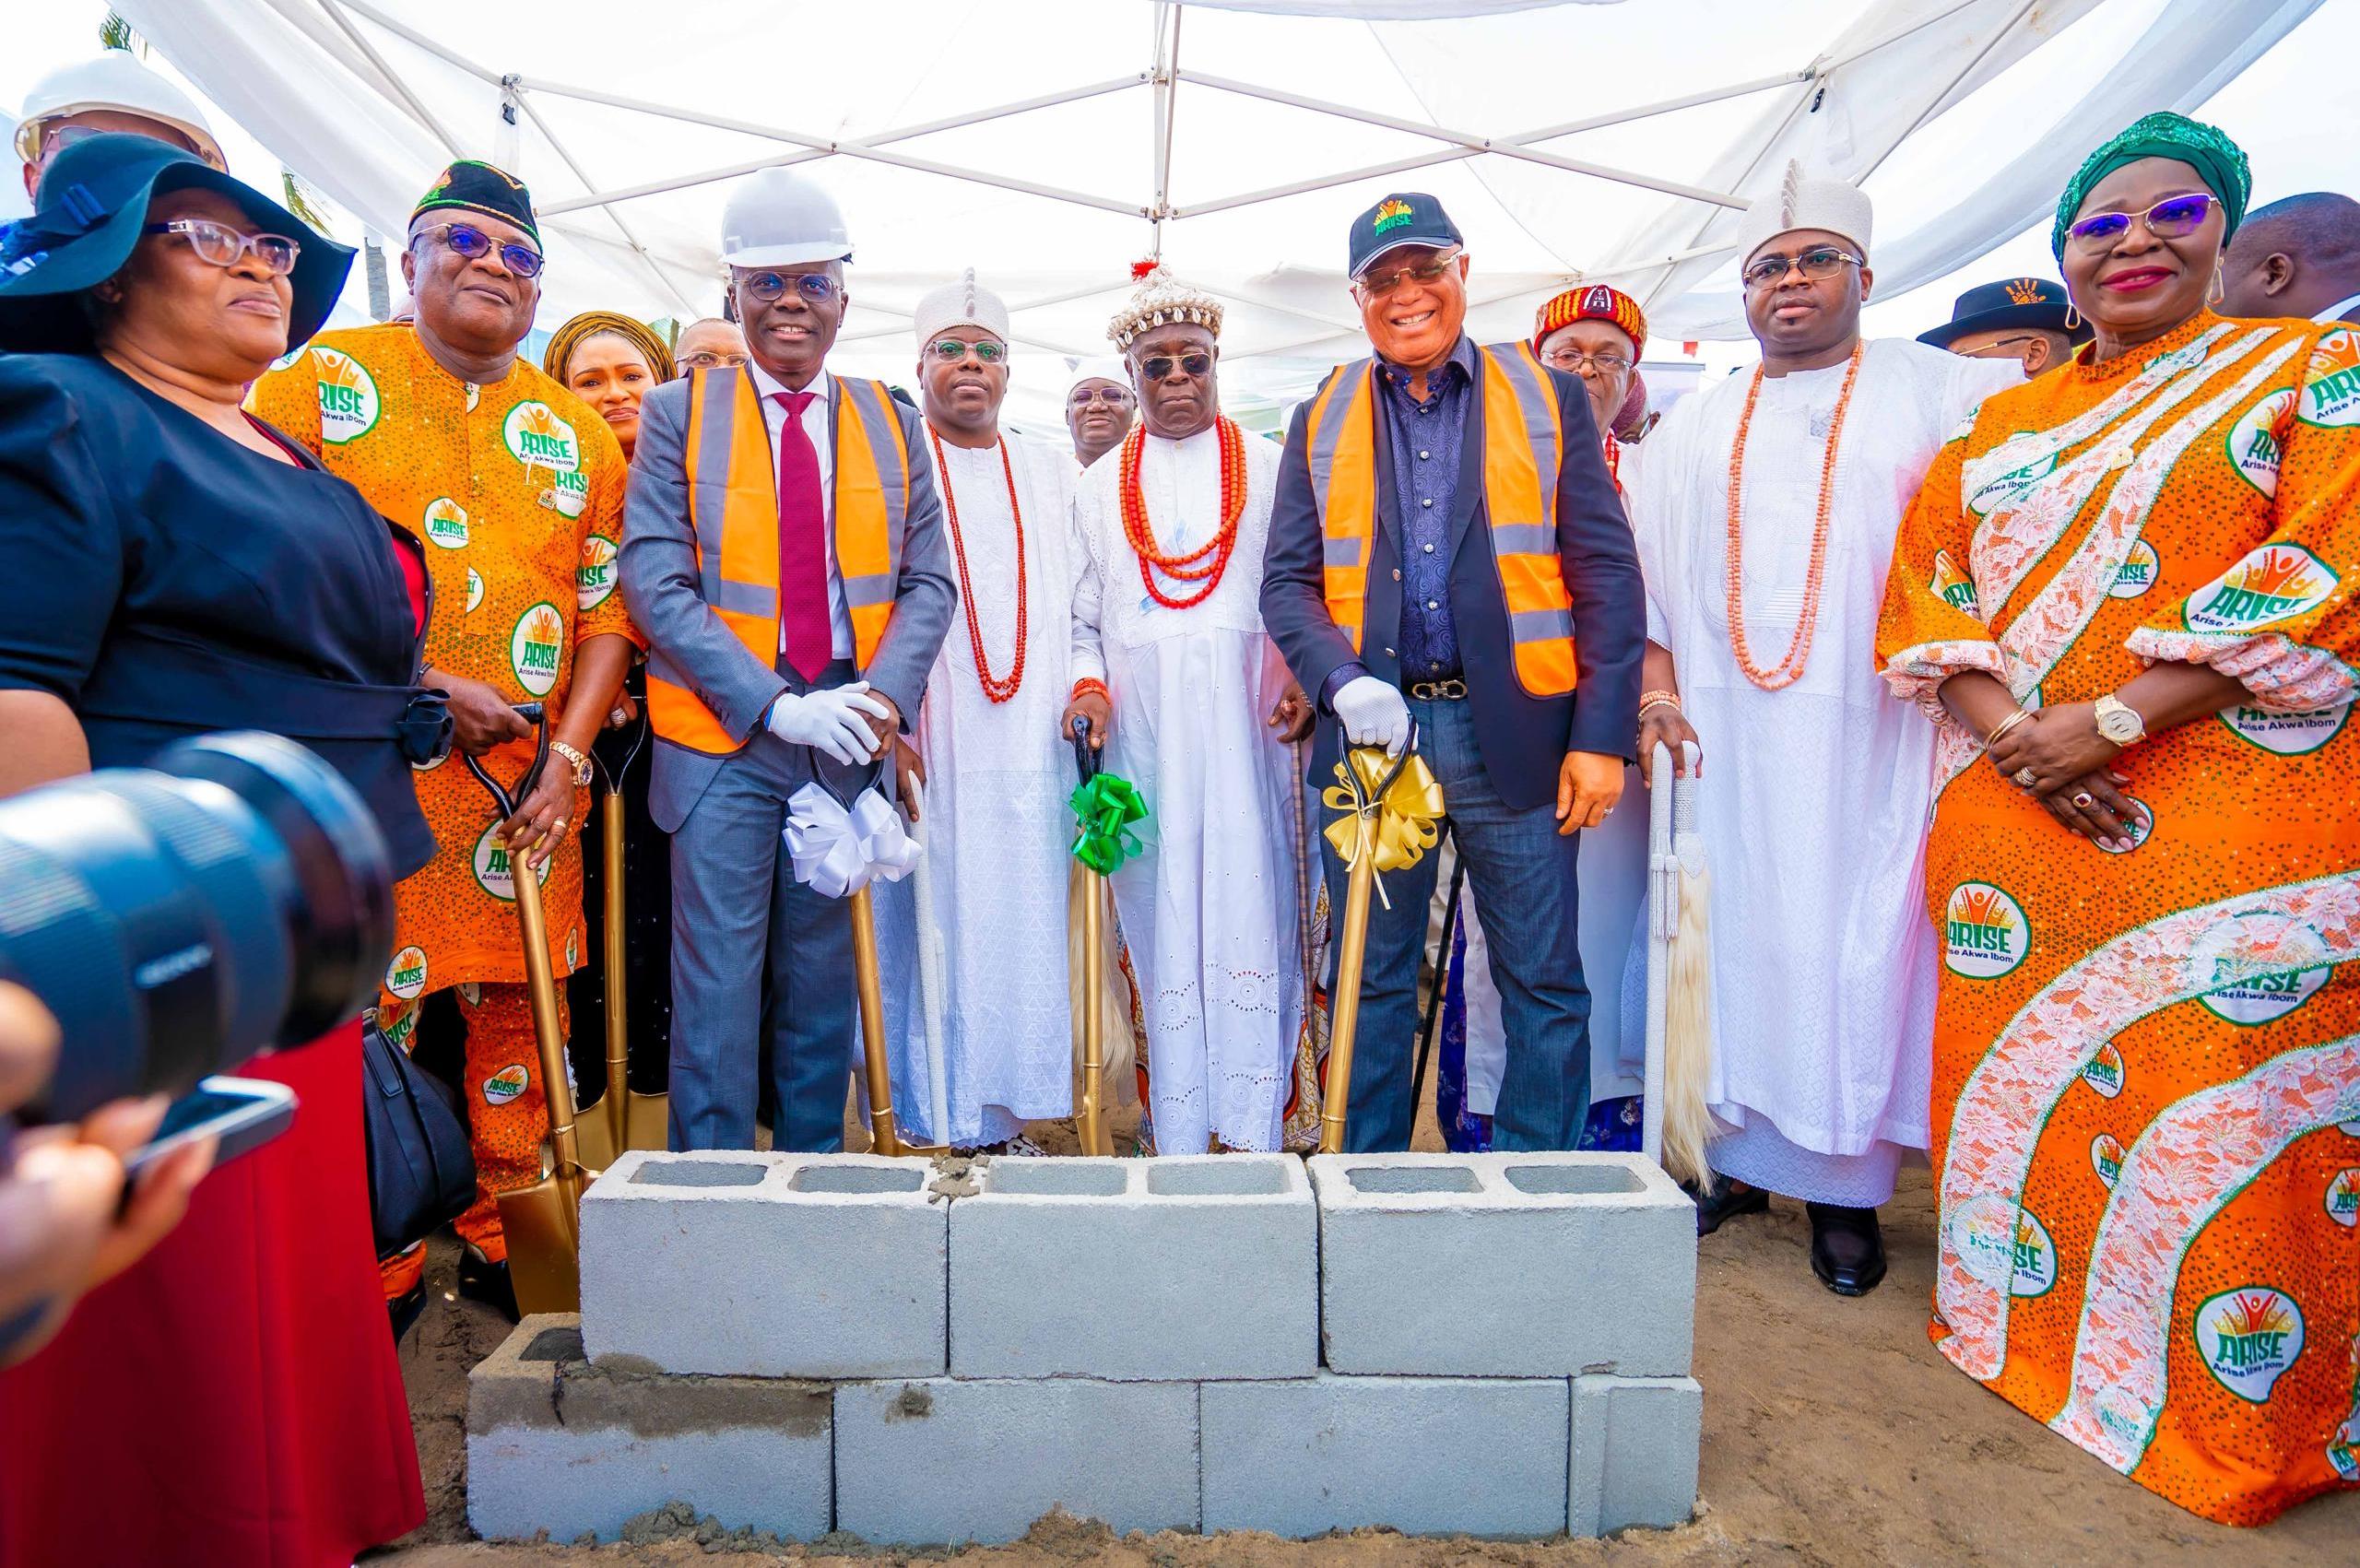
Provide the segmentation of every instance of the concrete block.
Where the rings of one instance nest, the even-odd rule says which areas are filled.
[[[921,1545],[1011,1541],[1054,1506],[1104,1522],[1118,1532],[1198,1527],[1198,1385],[1058,1378],[1032,1380],[938,1380],[840,1384],[836,1389],[836,1527],[879,1544]]]
[[[1691,1363],[1695,1267],[1694,1206],[1657,1166],[1634,1153],[1318,1155],[1308,1162],[1320,1210],[1323,1363],[1338,1373],[1454,1376],[1569,1376],[1596,1371],[1645,1377],[1683,1375]]]
[[[781,1381],[618,1373],[584,1362],[577,1319],[568,1314],[528,1316],[496,1351],[470,1373],[466,1448],[468,1523],[485,1539],[527,1539],[539,1530],[566,1542],[586,1532],[612,1541],[629,1518],[678,1498],[732,1529],[746,1526],[793,1539],[814,1539],[830,1529],[832,1481],[831,1392],[825,1385]]]
[[[1208,1383],[1202,1385],[1201,1423],[1203,1529],[1261,1529],[1294,1539],[1365,1526],[1385,1526],[1408,1533],[1529,1538],[1554,1536],[1564,1528],[1557,1485],[1567,1473],[1569,1387],[1565,1380],[1349,1377],[1323,1372],[1315,1378],[1282,1382]]]
[[[1158,1159],[994,1160],[977,1166],[977,1191],[950,1206],[950,1371],[959,1377],[1080,1376],[1150,1381],[1307,1376],[1317,1368],[1317,1214],[1303,1162],[1291,1155],[1231,1155]]]
[[[1701,1434],[1702,1392],[1693,1377],[1646,1379],[1594,1374],[1573,1380],[1568,1531],[1577,1537],[1601,1536],[1633,1527],[1670,1527],[1691,1518],[1696,1498]]]
[[[947,1198],[931,1189],[935,1173],[922,1161],[867,1156],[633,1151],[620,1158],[591,1187],[583,1204],[582,1314],[585,1342],[593,1359],[626,1358],[642,1368],[675,1373],[830,1378],[939,1374],[947,1368]]]

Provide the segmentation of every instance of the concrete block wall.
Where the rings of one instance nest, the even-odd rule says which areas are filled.
[[[808,1539],[834,1527],[884,1545],[1013,1540],[1053,1505],[1128,1530],[1256,1528],[1298,1537],[1363,1525],[1520,1539],[1681,1523],[1693,1508],[1702,1393],[1688,1375],[1694,1278],[1693,1208],[1657,1167],[1634,1155],[1220,1157],[937,1162],[856,1156],[633,1153],[602,1174],[584,1201],[582,1326],[533,1319],[474,1374],[470,1412],[470,1518],[485,1537],[609,1535],[632,1515],[677,1498],[721,1521]]]

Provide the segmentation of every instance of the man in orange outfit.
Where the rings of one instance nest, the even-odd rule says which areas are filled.
[[[553,740],[548,768],[512,818],[494,821],[487,794],[464,768],[443,765],[418,775],[420,800],[442,849],[435,861],[397,887],[397,946],[384,979],[382,1022],[407,1047],[428,996],[454,986],[466,1031],[465,1089],[478,1169],[477,1200],[461,1218],[460,1291],[514,1312],[495,1195],[537,1179],[548,1122],[513,902],[512,850],[541,878],[553,972],[560,982],[584,959],[576,828],[585,815],[589,747],[614,710],[637,635],[606,574],[583,575],[589,551],[604,561],[620,543],[626,462],[603,420],[514,351],[534,320],[542,255],[528,192],[486,163],[454,162],[414,209],[402,267],[417,305],[414,322],[326,333],[254,387],[254,412],[303,442],[391,519],[424,538],[431,580],[426,684],[448,690],[457,744],[504,782],[519,779],[533,757],[532,731],[512,705],[537,700],[548,709]],[[422,1246],[389,1262],[384,1272],[397,1326],[422,1304]]]

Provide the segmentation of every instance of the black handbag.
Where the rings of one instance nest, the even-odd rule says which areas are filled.
[[[378,1256],[382,1260],[402,1252],[462,1214],[474,1199],[476,1175],[468,1132],[443,1086],[421,1069],[385,1034],[372,1008],[363,1019],[364,1114],[373,1227]]]

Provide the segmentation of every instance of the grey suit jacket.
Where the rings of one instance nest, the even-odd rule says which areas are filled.
[[[619,580],[634,621],[649,643],[731,734],[750,740],[773,700],[789,685],[772,661],[756,656],[717,616],[704,599],[685,457],[690,381],[684,379],[657,387],[646,395],[630,477]],[[956,600],[938,484],[916,411],[892,401],[910,462],[910,498],[901,541],[894,604],[879,645],[861,675],[896,705],[905,728],[914,723],[930,669],[951,621]],[[657,827],[675,831],[727,760],[658,740],[654,750],[650,806]],[[830,439],[842,383],[832,378]],[[738,375],[739,371],[720,368],[696,374]]]

